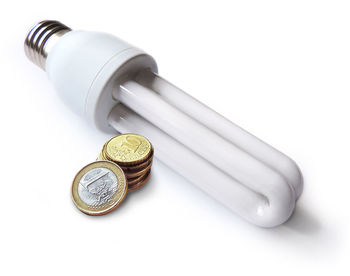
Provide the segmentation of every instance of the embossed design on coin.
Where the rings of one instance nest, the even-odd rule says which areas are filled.
[[[118,181],[116,176],[111,170],[104,168],[96,168],[87,172],[82,178],[79,183],[78,193],[82,201],[87,204],[91,206],[99,206],[104,204],[108,202],[113,196],[117,190],[118,185]]]

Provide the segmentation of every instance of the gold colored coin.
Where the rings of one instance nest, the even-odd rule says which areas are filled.
[[[134,134],[123,134],[112,138],[105,145],[102,151],[106,158],[111,161],[115,162],[122,166],[131,165],[137,165],[142,163],[149,158],[152,151],[152,146],[150,142],[144,137],[140,135]]]
[[[140,175],[142,176],[139,176],[135,178],[133,178],[127,179],[128,187],[129,187],[138,183],[143,180],[145,175]]]
[[[153,161],[153,158],[149,158],[144,162],[138,165],[134,166],[120,166],[126,174],[130,172],[131,173],[139,171],[144,169],[152,165]]]
[[[146,168],[136,171],[127,171],[123,170],[127,179],[133,178],[137,178],[137,177],[145,175],[151,167],[152,165],[153,164],[149,164]]]
[[[72,193],[72,200],[79,210],[89,215],[94,215],[94,216],[107,214],[117,208],[123,200],[127,192],[128,187],[125,175],[122,169],[115,163],[108,161],[96,161],[89,164],[84,167],[78,172],[73,181],[71,193]]]
[[[151,173],[151,171],[149,171],[139,182],[133,185],[128,186],[128,192],[132,192],[137,190],[143,187],[148,181],[150,177]]]

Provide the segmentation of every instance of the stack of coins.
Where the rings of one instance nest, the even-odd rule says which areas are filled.
[[[121,167],[125,174],[128,186],[128,192],[131,192],[140,189],[150,178],[154,150],[150,142],[143,136],[135,134],[123,134],[112,138],[105,143],[97,159],[98,160],[107,160],[115,163]]]

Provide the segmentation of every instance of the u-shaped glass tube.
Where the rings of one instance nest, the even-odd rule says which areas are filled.
[[[130,80],[123,83],[115,90],[114,97],[122,103],[116,106],[109,117],[109,123],[120,132],[137,132],[145,134],[156,146],[156,157],[163,161],[186,178],[251,222],[261,226],[273,226],[283,223],[291,214],[294,208],[299,186],[293,186],[293,174],[282,174],[278,169],[282,170],[283,162],[278,163],[281,167],[276,167],[243,149],[242,145],[232,141],[237,135],[218,131],[222,126],[211,127],[215,124],[215,119],[223,124],[229,121],[221,117],[212,111],[183,92],[152,73],[144,71],[136,79],[137,81]],[[259,143],[264,144],[272,153],[277,152],[280,159],[288,158],[251,135],[254,143],[252,152],[256,146],[263,152],[264,148]],[[194,114],[199,109],[205,109],[202,114],[205,118],[201,120],[200,115]],[[246,132],[236,126],[236,132],[249,136]],[[229,129],[235,128],[231,126],[224,126],[224,130]],[[188,105],[181,105],[183,99]],[[163,80],[165,85],[159,85]],[[175,91],[174,95],[166,97]],[[269,156],[264,158],[271,160]]]
[[[302,180],[302,176],[299,169],[293,160],[287,156],[271,146],[227,119],[215,111],[211,109],[158,75],[149,70],[145,70],[139,73],[136,80],[142,85],[154,91],[164,100],[196,120],[241,149],[260,161],[264,163],[277,172],[285,176],[287,181],[294,190],[297,199],[301,194],[303,189]]]

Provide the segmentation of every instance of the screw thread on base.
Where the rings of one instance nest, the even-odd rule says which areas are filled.
[[[53,46],[63,35],[72,30],[58,21],[46,20],[38,23],[33,27],[31,29],[26,37],[24,44],[24,49],[27,56],[33,63],[37,65],[45,71],[45,64],[46,58]]]

